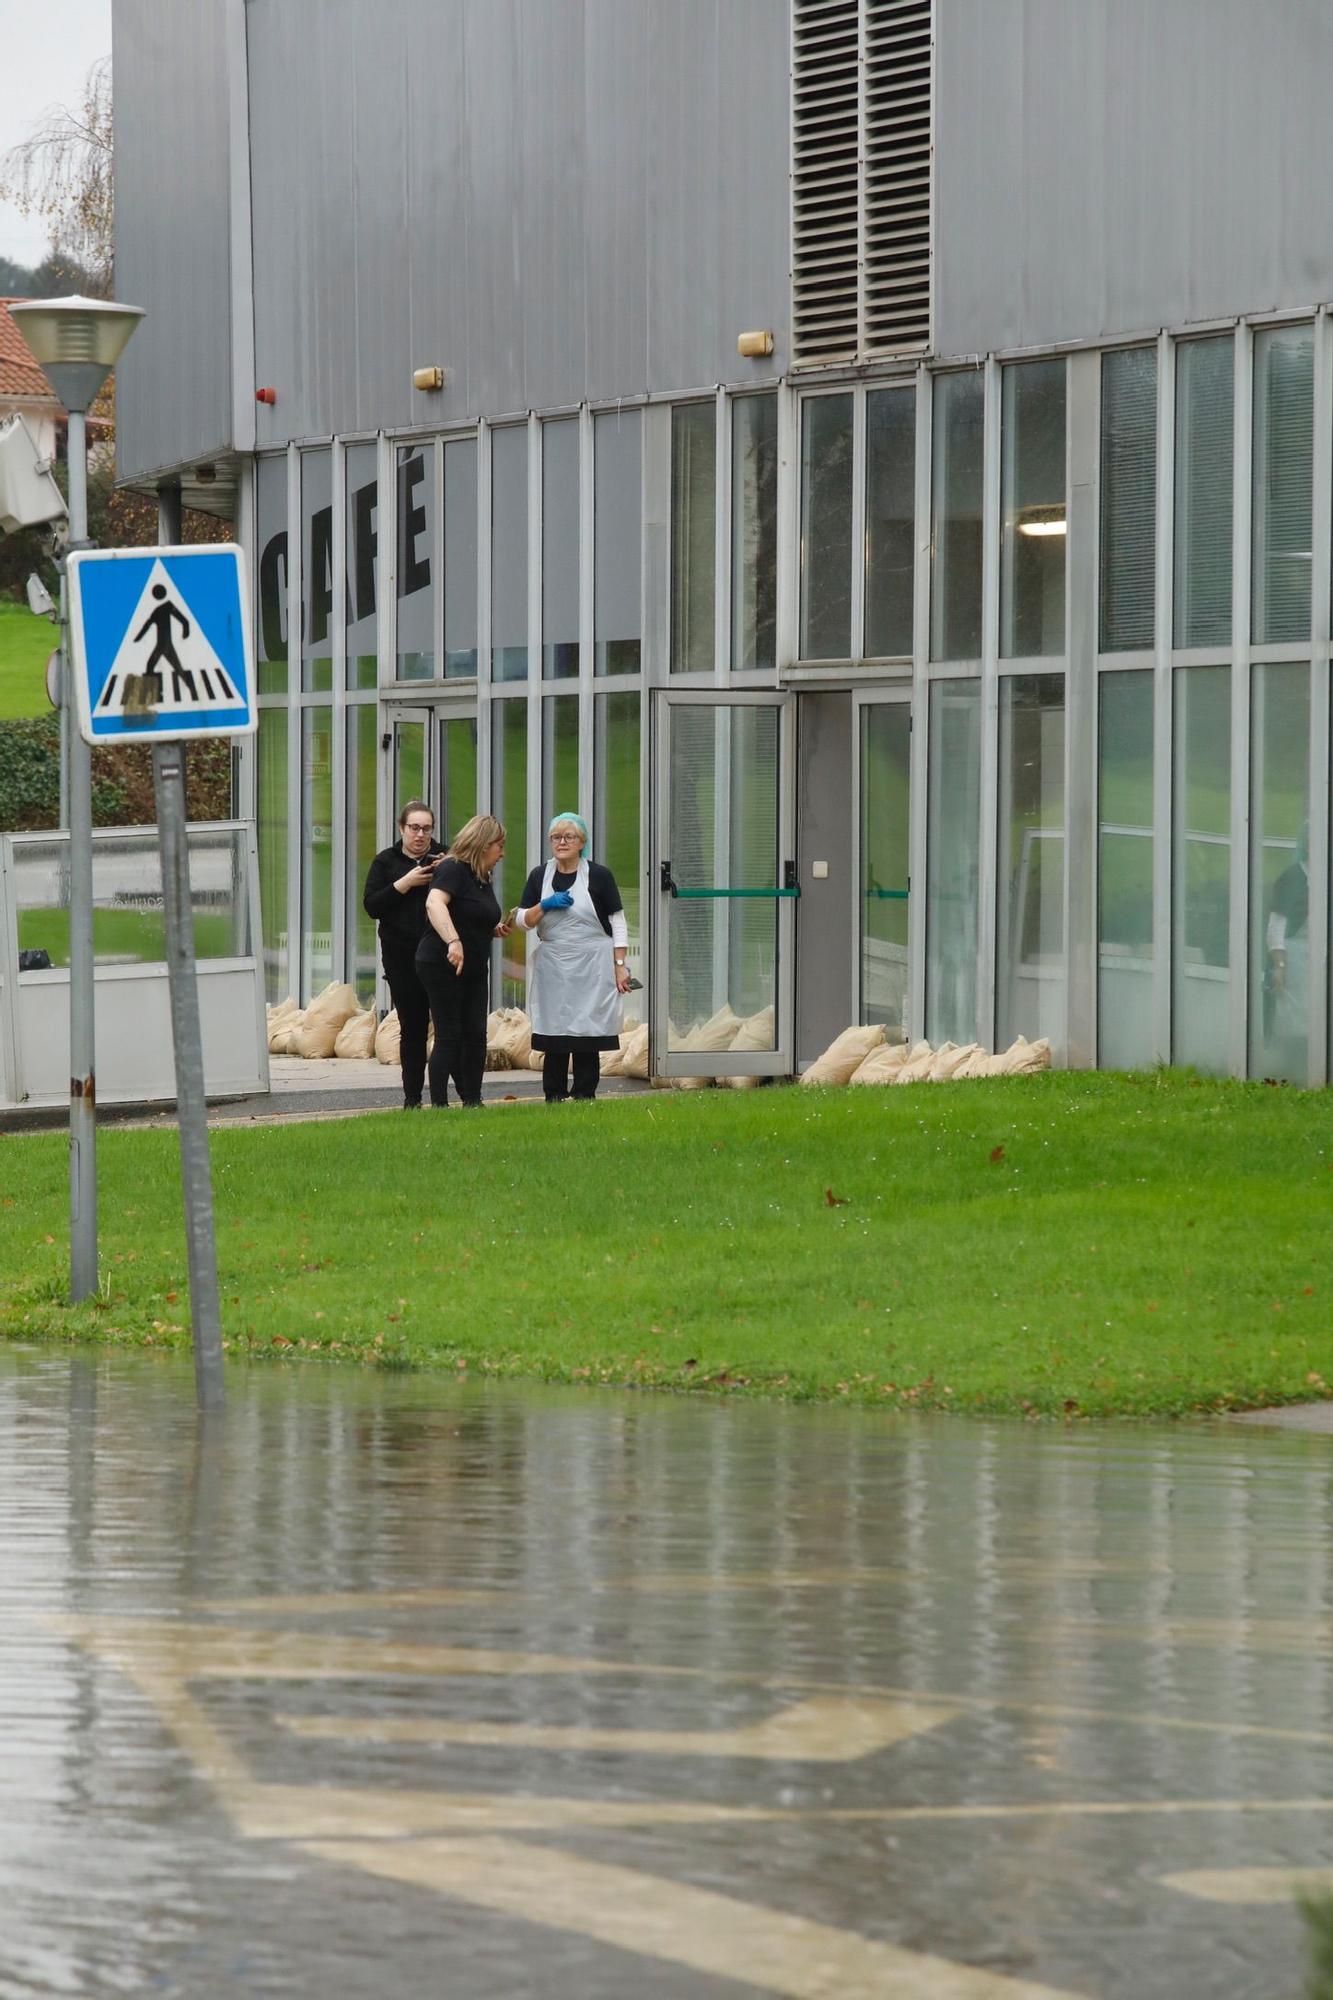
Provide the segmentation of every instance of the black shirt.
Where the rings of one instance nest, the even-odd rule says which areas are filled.
[[[603,930],[609,936],[611,932],[611,916],[622,910],[622,899],[614,877],[610,870],[594,861],[588,864],[588,885],[589,895]],[[525,884],[520,903],[521,908],[534,908],[541,902],[545,863],[532,870]],[[570,890],[576,878],[576,871],[563,872],[557,868],[553,875],[553,892]]]
[[[367,914],[378,922],[382,947],[387,951],[411,955],[427,927],[426,900],[430,884],[399,893],[394,885],[406,873],[418,866],[418,862],[406,855],[401,840],[376,855],[367,874],[363,896],[363,906]],[[434,862],[443,857],[443,851],[434,840],[424,858]]]
[[[469,865],[455,858],[445,857],[437,866],[430,888],[443,890],[449,897],[449,911],[453,926],[462,942],[465,961],[487,953],[496,925],[501,921],[501,910],[490,882],[480,881]],[[432,958],[438,962],[447,962],[447,947],[429,921],[417,952],[418,957]]]

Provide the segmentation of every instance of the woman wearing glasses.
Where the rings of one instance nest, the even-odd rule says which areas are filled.
[[[448,1103],[448,1081],[452,1077],[463,1106],[480,1106],[486,1047],[491,938],[508,936],[513,926],[504,920],[490,880],[505,851],[505,828],[491,815],[477,815],[458,831],[446,855],[436,865],[426,901],[427,928],[417,948],[416,968],[429,998],[435,1036],[430,1058],[431,1101],[437,1107]]]
[[[365,882],[362,907],[378,926],[383,968],[401,1031],[400,1056],[405,1109],[420,1109],[426,1069],[426,1050],[429,1007],[425,990],[418,977],[415,962],[416,948],[427,927],[426,905],[431,879],[443,852],[435,838],[433,809],[422,799],[408,799],[399,813],[400,840],[374,857]]]
[[[572,1058],[574,1099],[591,1100],[597,1093],[600,1051],[618,1048],[622,995],[630,989],[627,965],[628,932],[620,894],[612,872],[587,858],[588,828],[576,813],[557,813],[548,826],[551,859],[531,871],[515,916],[516,923],[536,934],[529,960],[529,997],[533,1048],[544,1052],[543,1087],[547,1102],[564,1101],[570,1094],[569,1072]]]

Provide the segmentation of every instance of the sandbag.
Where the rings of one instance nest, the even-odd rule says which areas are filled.
[[[488,1048],[494,1048],[505,1054],[513,1068],[528,1068],[528,1058],[531,1052],[531,1022],[523,1010],[516,1008],[500,1008],[489,1017],[487,1038]]]
[[[873,1048],[850,1077],[849,1083],[854,1086],[887,1085],[893,1083],[910,1054],[907,1044],[885,1042]]]
[[[401,1060],[401,1027],[396,1009],[389,1012],[380,1023],[375,1037],[374,1050],[376,1058],[380,1063],[393,1066],[399,1065]]]
[[[334,1055],[341,1059],[368,1059],[374,1057],[377,1023],[374,1007],[371,1007],[350,1017],[339,1030],[334,1046]]]
[[[895,1084],[906,1084],[926,1080],[929,1076],[934,1060],[935,1052],[928,1041],[924,1040],[914,1045],[906,1062],[902,1064],[893,1080]]]
[[[624,1075],[621,1047],[617,1046],[616,1050],[602,1050],[599,1055],[599,1073],[602,1078]]]
[[[983,1077],[989,1073],[987,1066],[991,1058],[988,1052],[978,1044],[969,1058],[955,1071],[953,1081],[971,1080]]]
[[[952,1080],[961,1068],[965,1066],[978,1051],[979,1045],[974,1043],[961,1046],[946,1041],[936,1052],[927,1080],[935,1083]]]
[[[774,1007],[770,1004],[742,1021],[736,1034],[729,1046],[731,1052],[758,1051],[770,1051],[774,1048],[775,1028]],[[764,1080],[758,1074],[724,1076],[717,1079],[718,1085],[735,1089],[754,1088]]]
[[[646,1080],[649,1069],[649,1031],[647,1025],[641,1025],[631,1033],[621,1049],[621,1059],[623,1072],[626,1076]]]
[[[270,1033],[268,1041],[269,1054],[284,1055],[295,1053],[291,1047],[292,1038],[303,1026],[305,1018],[304,1010],[297,1009],[285,1016]]]
[[[531,1070],[540,1072],[544,1069],[545,1051],[541,1050],[529,1049],[526,1066]]]
[[[869,1024],[847,1028],[799,1078],[802,1086],[845,1085],[872,1049],[884,1043],[885,1031],[882,1024]]]
[[[1051,1066],[1051,1047],[1048,1039],[1044,1038],[1030,1044],[1021,1034],[1003,1055],[1004,1068],[998,1074],[1017,1076],[1037,1073]]]
[[[282,1001],[266,1007],[266,1038],[269,1053],[285,1053],[294,1019],[300,1012],[293,998],[289,996]],[[281,1051],[276,1045],[280,1038],[282,1045]]]
[[[727,1002],[726,1003],[707,1020],[696,1024],[681,1038],[670,1045],[672,1052],[710,1053],[721,1052],[731,1047],[742,1022]]]
[[[324,1059],[332,1056],[338,1033],[348,1019],[361,1010],[354,987],[349,984],[332,981],[307,1008],[302,1026],[291,1036],[290,1053],[309,1059]]]

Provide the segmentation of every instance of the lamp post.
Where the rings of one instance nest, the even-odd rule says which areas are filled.
[[[95,1294],[98,1281],[97,1226],[91,751],[77,729],[70,728],[70,667],[62,588],[62,731],[68,744],[70,873],[69,878],[71,1300],[76,1303]],[[9,311],[52,388],[68,412],[69,551],[87,546],[87,411],[144,314],[140,308],[76,296],[16,303]]]

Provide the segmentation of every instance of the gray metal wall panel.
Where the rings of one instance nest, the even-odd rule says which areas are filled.
[[[945,356],[1176,325],[1324,299],[1333,291],[1333,129],[1325,104],[1333,66],[1333,14],[1323,0],[1284,0],[1268,7],[1231,0],[937,0],[936,349]]]
[[[160,0],[113,0],[113,75],[116,142],[116,296],[148,310],[117,371],[117,447],[119,476],[128,477],[215,455],[231,442],[231,386],[227,72],[223,0],[192,0],[188,9],[164,8]]]
[[[248,0],[257,380],[278,388],[276,408],[258,413],[261,443],[380,425],[430,424],[772,375],[774,365],[741,362],[734,341],[744,327],[771,326],[785,355],[787,310],[787,0],[403,0],[368,9],[357,0]],[[436,362],[448,371],[443,395],[413,392],[411,369]]]

